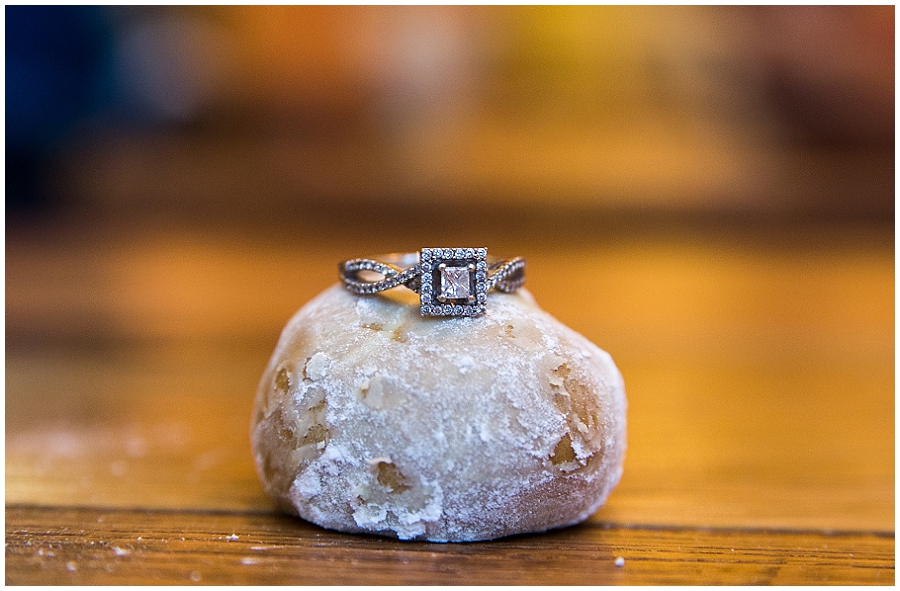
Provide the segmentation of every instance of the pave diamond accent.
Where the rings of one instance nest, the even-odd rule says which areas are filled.
[[[511,293],[519,289],[524,284],[525,278],[524,274],[525,266],[525,260],[519,257],[493,264],[491,268],[486,291],[497,288],[500,291]]]
[[[479,295],[482,294],[481,302],[485,301],[487,267],[487,249],[470,247],[456,248],[422,248],[419,252],[419,264],[421,272],[420,311],[424,316],[444,316],[467,317],[479,316],[484,313],[484,307],[479,301]],[[482,278],[476,277],[479,267],[482,271]]]

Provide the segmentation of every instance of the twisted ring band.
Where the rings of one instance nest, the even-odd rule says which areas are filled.
[[[353,293],[361,295],[373,294],[402,285],[419,294],[421,316],[479,316],[485,313],[488,292],[493,289],[508,293],[518,290],[524,283],[525,260],[520,257],[505,259],[488,258],[486,248],[423,248],[417,253],[387,255],[376,259],[362,258],[345,261],[339,264],[339,275],[346,288]],[[381,278],[367,278],[379,274]]]

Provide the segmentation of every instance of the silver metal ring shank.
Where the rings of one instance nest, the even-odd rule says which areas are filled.
[[[362,258],[345,261],[339,265],[339,274],[342,281],[349,291],[362,295],[378,293],[402,285],[419,294],[421,286],[419,257],[417,253],[394,253],[380,256],[376,259]],[[524,283],[525,260],[521,256],[508,259],[488,259],[487,291],[494,289],[508,293],[516,292]],[[366,280],[359,275],[366,272],[382,275],[382,279]]]

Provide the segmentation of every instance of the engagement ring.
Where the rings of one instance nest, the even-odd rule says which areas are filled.
[[[493,289],[509,293],[516,291],[524,284],[525,260],[520,257],[505,259],[488,258],[487,248],[423,248],[417,253],[384,255],[379,260],[364,258],[345,261],[339,265],[340,277],[347,289],[356,294],[365,295],[377,293],[399,286],[404,286],[419,294],[421,316],[478,316],[484,314],[488,292]]]

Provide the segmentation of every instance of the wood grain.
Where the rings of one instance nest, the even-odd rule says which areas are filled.
[[[532,585],[579,584],[673,585],[695,583],[739,585],[754,584],[894,584],[894,539],[888,535],[647,528],[627,528],[596,523],[546,533],[473,544],[414,543],[332,532],[282,515],[129,511],[90,508],[50,509],[15,505],[7,508],[7,584],[188,584],[419,585],[423,584],[466,585],[527,584]],[[624,567],[615,566],[617,557],[625,558]]]
[[[337,534],[277,513],[258,482],[249,452],[248,431],[252,395],[281,327],[298,307],[334,281],[336,260],[393,249],[383,236],[364,245],[332,228],[309,228],[288,240],[241,232],[223,235],[199,230],[104,228],[12,235],[7,248],[6,447],[7,583],[349,583],[698,584],[894,583],[894,235],[887,229],[794,229],[789,232],[656,232],[600,238],[586,234],[562,244],[544,240],[521,244],[503,232],[491,244],[529,258],[529,288],[543,307],[611,353],[624,374],[629,401],[629,445],[623,480],[602,509],[580,528],[469,545],[428,545]],[[479,228],[458,240],[482,244]]]

